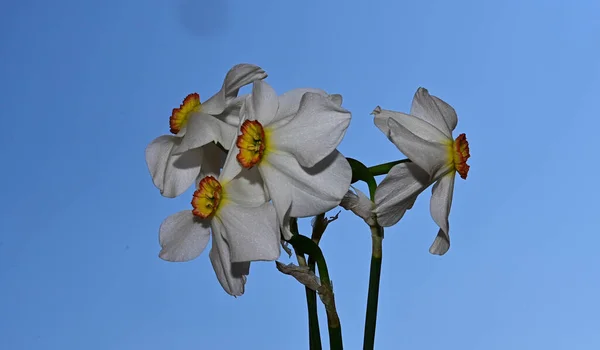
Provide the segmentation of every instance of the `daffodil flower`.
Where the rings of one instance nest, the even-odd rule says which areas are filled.
[[[398,222],[407,210],[412,207],[418,195],[433,183],[430,207],[432,218],[440,228],[436,238],[430,249],[431,254],[444,255],[450,247],[449,232],[449,215],[451,207],[456,172],[465,180],[470,167],[466,162],[470,156],[468,143],[465,134],[461,134],[454,140],[452,133],[457,125],[458,119],[455,110],[449,105],[437,97],[430,95],[426,89],[420,87],[415,94],[411,108],[410,115],[378,108],[374,109],[375,123],[412,163],[402,163],[394,166],[378,187],[375,196],[375,211],[378,223],[383,226],[391,226]]]
[[[212,236],[212,246],[209,256],[218,279],[220,283],[227,293],[234,296],[243,295],[244,286],[251,261],[276,261],[280,255],[280,233],[274,207],[268,200],[261,180],[255,169],[232,174],[228,162],[236,162],[235,155],[230,153],[222,171],[218,178],[213,171],[219,167],[219,160],[212,157],[202,172],[202,178],[198,184],[191,203],[193,210],[184,210],[168,217],[161,225],[159,232],[159,240],[162,248],[159,255],[163,260],[177,262],[189,261],[200,255],[208,244],[209,237]]]
[[[298,89],[290,91],[278,97],[272,87],[263,81],[256,81],[253,85],[252,93],[246,99],[241,111],[241,128],[235,144],[230,152],[237,155],[238,164],[230,163],[232,167],[236,166],[238,172],[243,168],[257,168],[261,175],[268,193],[275,207],[280,224],[283,229],[284,238],[291,239],[291,233],[287,225],[289,217],[305,217],[323,213],[337,206],[348,189],[351,181],[351,168],[347,161],[336,149],[342,139],[349,124],[351,116],[350,112],[341,107],[341,96],[328,94],[322,90],[310,89]]]
[[[249,64],[240,64],[233,67],[227,74],[220,91],[203,103],[200,102],[200,97],[196,92],[187,96],[179,108],[173,109],[169,122],[171,135],[164,135],[157,138],[150,143],[146,149],[146,162],[155,185],[163,196],[171,198],[178,196],[187,190],[194,182],[197,177],[202,166],[205,153],[214,151],[209,148],[217,148],[211,146],[207,148],[203,146],[216,142],[228,147],[235,136],[239,121],[239,111],[244,98],[237,96],[240,88],[251,83],[256,80],[264,79],[267,75],[260,67]]]

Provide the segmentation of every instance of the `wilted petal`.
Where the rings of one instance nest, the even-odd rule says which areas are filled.
[[[374,225],[375,221],[373,217],[374,213],[373,212],[375,205],[364,193],[355,187],[351,186],[354,192],[349,190],[343,198],[340,204],[340,206],[347,210],[351,210],[354,214],[362,218],[366,223],[370,225]]]
[[[251,120],[256,120],[264,126],[268,125],[276,116],[278,109],[278,96],[272,87],[267,83],[263,81],[256,81],[253,85],[251,96],[246,99],[244,112],[247,113],[246,119]]]
[[[255,65],[249,64],[238,64],[229,70],[225,78],[224,82],[220,91],[202,104],[202,108],[203,112],[212,115],[219,115],[225,110],[227,106],[238,94],[240,88],[253,82],[267,77],[266,72],[261,68]]]
[[[174,150],[172,154],[179,154],[192,149],[200,147],[212,142],[218,142],[226,148],[230,145],[237,132],[237,126],[233,126],[211,115],[204,113],[196,113],[190,117],[186,129],[186,133],[181,142]]]
[[[449,215],[452,203],[455,176],[455,172],[452,172],[442,177],[438,182],[433,185],[430,206],[431,215],[433,219],[440,228],[436,239],[430,249],[431,254],[444,255],[449,248]]]
[[[277,261],[276,262],[276,266],[279,271],[285,274],[290,275],[303,285],[315,291],[321,286],[319,278],[312,272],[308,266],[299,266],[292,264],[285,265]]]
[[[279,227],[275,211],[271,203],[266,203],[258,207],[245,207],[232,203],[228,203],[223,208],[219,208],[218,215],[214,218],[213,226],[220,225],[218,229],[224,237],[228,244],[232,262],[259,261],[272,261],[278,259],[280,255],[280,238]]]
[[[185,192],[194,182],[199,173],[203,157],[203,153],[202,149],[194,149],[179,155],[172,155],[172,149],[180,144],[181,138],[169,135],[165,135],[157,138],[150,143],[145,151],[147,165],[152,177],[154,185],[159,189],[161,194],[165,197],[173,198]]]
[[[453,107],[437,97],[430,95],[427,89],[420,87],[415,94],[413,99],[410,114],[416,116],[433,125],[445,134],[447,138],[452,138],[452,132],[456,127],[458,120],[457,115]]]
[[[337,105],[327,96],[309,92],[303,95],[297,114],[286,124],[272,131],[272,137],[270,141],[277,150],[293,154],[301,165],[305,167],[312,167],[332,152],[340,143],[350,122],[351,116],[350,112]]]
[[[447,140],[441,132],[430,124],[410,115],[405,118],[400,118],[402,124],[395,119],[389,118],[388,125],[390,129],[390,139],[409,159],[428,173],[433,180],[449,171],[450,160],[450,156],[448,143],[453,140]]]
[[[272,154],[267,158],[268,162],[264,162],[259,168],[270,196],[276,209],[279,220],[282,225],[286,216],[297,217],[304,217],[317,215],[325,212],[337,206],[349,188],[352,175],[350,165],[342,154],[336,150],[313,168],[302,168],[293,156],[285,153]]]
[[[375,193],[375,210],[378,224],[384,227],[388,227],[397,223],[403,216],[406,211],[412,207],[418,195],[430,185],[429,176],[426,172],[413,163],[400,163],[393,167],[384,179],[379,185]]]
[[[162,248],[158,256],[164,260],[174,262],[182,262],[191,260],[199,256],[205,248],[209,240],[210,234],[210,227],[207,221],[200,220],[195,217],[190,210],[185,210],[170,216],[161,224],[159,232],[159,241]]]

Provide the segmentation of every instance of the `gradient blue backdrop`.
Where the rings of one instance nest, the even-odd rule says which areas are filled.
[[[422,85],[454,106],[460,118],[456,133],[466,132],[471,146],[471,170],[467,181],[457,180],[451,219],[452,250],[444,257],[431,256],[427,250],[438,229],[430,218],[427,194],[402,221],[386,231],[377,341],[377,349],[600,349],[600,308],[598,203],[598,97],[600,93],[600,3],[594,0],[484,1],[184,1],[156,0],[56,1],[12,0],[0,4],[1,217],[0,224],[0,350],[207,349],[307,349],[304,290],[292,278],[278,274],[272,263],[254,263],[244,296],[236,299],[225,294],[217,283],[206,253],[191,263],[173,264],[158,259],[157,227],[166,216],[189,207],[189,194],[173,200],[162,198],[152,184],[144,160],[144,148],[155,137],[168,131],[168,115],[187,93],[198,91],[205,99],[218,90],[229,67],[244,61],[261,65],[269,74],[268,82],[280,93],[299,87],[318,87],[344,96],[344,105],[353,112],[353,120],[340,149],[347,155],[374,164],[403,157],[372,124],[371,110],[376,106],[408,112],[414,91]],[[335,289],[347,349],[361,349],[370,251],[369,231],[362,221],[344,211],[322,241]]]

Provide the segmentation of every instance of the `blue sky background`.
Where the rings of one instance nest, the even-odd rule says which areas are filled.
[[[191,263],[167,263],[158,259],[158,226],[166,216],[189,207],[190,194],[172,200],[162,198],[152,184],[144,159],[144,148],[155,137],[168,132],[169,113],[188,93],[196,91],[205,99],[218,90],[229,67],[242,62],[260,64],[269,74],[268,82],[280,93],[299,87],[316,87],[344,95],[344,106],[353,112],[353,120],[340,150],[371,165],[400,158],[402,154],[374,127],[370,113],[375,106],[408,112],[414,91],[421,85],[454,106],[460,118],[456,133],[466,132],[472,153],[469,179],[457,181],[451,217],[452,248],[444,257],[431,256],[427,250],[438,230],[429,215],[429,190],[398,225],[386,230],[377,349],[600,349],[600,305],[598,204],[598,97],[600,93],[600,2],[596,1],[300,1],[175,1],[171,0],[41,1],[4,1],[0,7],[0,110],[2,119],[0,221],[0,348],[9,350],[204,349],[307,349],[304,290],[292,278],[279,274],[272,263],[254,263],[244,296],[236,299],[225,294],[218,284],[206,253]],[[344,210],[322,241],[333,282],[347,350],[361,348],[370,254],[369,230],[360,220]]]

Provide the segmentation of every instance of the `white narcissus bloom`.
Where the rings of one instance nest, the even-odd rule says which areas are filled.
[[[199,182],[191,203],[194,210],[185,210],[170,216],[161,225],[159,232],[159,240],[162,248],[159,255],[163,260],[177,262],[189,261],[200,255],[206,247],[212,232],[212,246],[209,256],[218,279],[220,283],[227,293],[234,296],[243,295],[244,286],[251,261],[276,261],[280,255],[280,231],[273,205],[269,202],[259,175],[254,168],[233,174],[228,163],[237,162],[234,154],[230,153],[221,173],[217,179],[214,171],[219,169],[220,159],[210,158],[202,171],[203,178]]]
[[[326,212],[338,205],[349,187],[352,174],[351,167],[343,155],[336,150],[343,137],[351,119],[350,112],[341,107],[341,95],[328,95],[325,91],[314,89],[298,89],[290,91],[278,97],[272,87],[263,81],[256,81],[240,112],[242,125],[235,145],[231,148],[231,152],[237,155],[239,172],[243,168],[257,168],[261,175],[268,193],[275,207],[285,240],[291,238],[288,218],[311,216]]]
[[[227,148],[235,136],[239,121],[239,110],[244,100],[243,96],[237,97],[240,88],[257,80],[264,79],[267,75],[260,67],[249,64],[239,64],[230,69],[226,76],[220,91],[202,104],[198,93],[193,93],[187,96],[179,108],[173,109],[170,119],[170,132],[174,135],[164,135],[157,138],[148,145],[145,152],[147,165],[155,185],[164,197],[173,198],[183,193],[192,185],[199,174],[206,153],[212,151],[202,147],[216,141]]]
[[[463,179],[467,178],[469,167],[466,162],[470,156],[468,143],[465,134],[461,134],[454,140],[452,133],[457,125],[458,119],[455,110],[445,102],[438,98],[430,95],[426,89],[420,87],[415,94],[412,104],[410,115],[378,108],[374,109],[375,123],[412,163],[402,163],[394,166],[378,187],[375,196],[377,222],[383,226],[391,226],[398,222],[407,210],[411,208],[419,194],[433,183],[430,211],[433,219],[440,228],[436,238],[430,249],[431,254],[444,255],[450,247],[448,220],[452,202],[455,174],[458,173]]]

